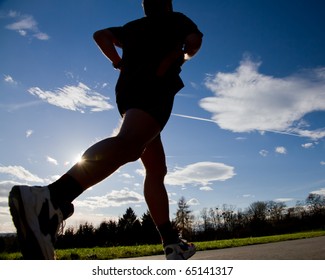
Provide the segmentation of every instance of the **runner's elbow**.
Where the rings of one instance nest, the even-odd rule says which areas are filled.
[[[93,33],[93,39],[97,42],[101,41],[105,36],[104,35],[104,30],[99,30]]]
[[[185,41],[184,47],[184,51],[187,57],[192,57],[198,52],[201,47],[202,43],[202,36],[198,35],[200,34],[193,33],[193,34],[188,35]]]

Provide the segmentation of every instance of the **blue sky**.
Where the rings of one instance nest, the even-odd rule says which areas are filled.
[[[169,172],[165,182],[170,196],[171,218],[175,214],[177,201],[184,195],[196,216],[205,207],[221,207],[225,204],[244,210],[253,202],[270,200],[284,201],[289,207],[306,198],[309,193],[325,194],[325,32],[324,1],[320,0],[286,0],[249,0],[245,1],[223,0],[204,1],[174,0],[174,10],[183,12],[195,21],[204,34],[204,43],[199,54],[184,66],[182,77],[186,86],[176,97],[173,113],[162,135],[166,152]],[[52,182],[69,169],[86,148],[97,141],[114,134],[119,125],[120,117],[115,105],[114,86],[118,74],[100,52],[92,39],[93,32],[106,27],[118,26],[143,15],[140,0],[91,0],[69,1],[32,0],[26,1],[0,1],[0,202],[0,232],[14,231],[7,205],[8,192],[13,184],[44,185]],[[132,207],[140,217],[147,209],[142,193],[143,167],[139,161],[122,167],[111,177],[82,194],[75,202],[76,213],[67,223],[74,226],[86,221],[96,225],[101,221],[122,215],[127,207]]]

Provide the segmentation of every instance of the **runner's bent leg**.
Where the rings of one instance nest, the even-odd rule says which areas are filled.
[[[110,175],[121,166],[128,162],[134,161],[141,157],[141,155],[147,144],[151,142],[160,132],[160,127],[157,121],[144,111],[137,109],[130,109],[125,114],[121,128],[117,136],[105,139],[93,145],[83,154],[81,162],[77,163],[66,173],[80,183],[84,190],[96,184]]]
[[[160,133],[160,126],[151,116],[142,111],[133,109],[128,111],[125,116],[120,132],[116,137],[106,139],[94,145],[87,150],[83,156],[83,162],[75,165],[71,170],[56,181],[47,187],[14,186],[9,195],[9,202],[10,210],[22,248],[22,252],[25,259],[55,259],[54,245],[61,223],[67,218],[73,214],[73,206],[71,202],[87,188],[99,182],[108,176],[123,164],[129,161],[135,160],[140,157],[146,145]]]

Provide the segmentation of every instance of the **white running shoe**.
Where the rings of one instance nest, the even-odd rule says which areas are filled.
[[[33,259],[39,260],[44,259],[51,260],[55,259],[54,244],[64,218],[60,209],[54,207],[51,201],[49,188],[47,187],[14,186],[9,195],[9,205],[14,224],[17,229],[17,233],[24,259]],[[73,213],[73,206],[71,203],[71,210],[69,212]]]
[[[193,256],[196,252],[196,249],[193,243],[188,243],[184,240],[180,240],[180,242],[175,244],[171,244],[164,247],[164,249],[167,261],[168,260],[186,260]]]

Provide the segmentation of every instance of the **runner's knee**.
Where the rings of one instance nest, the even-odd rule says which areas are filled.
[[[161,178],[164,178],[166,176],[167,172],[167,168],[165,164],[157,165],[159,164],[154,164],[145,167],[146,175],[147,176],[153,176]]]
[[[122,152],[123,156],[127,162],[132,162],[138,160],[141,156],[143,152],[144,148],[142,145],[138,144],[137,143],[126,138],[117,136],[117,137],[119,140],[120,145],[121,149],[121,154]]]

